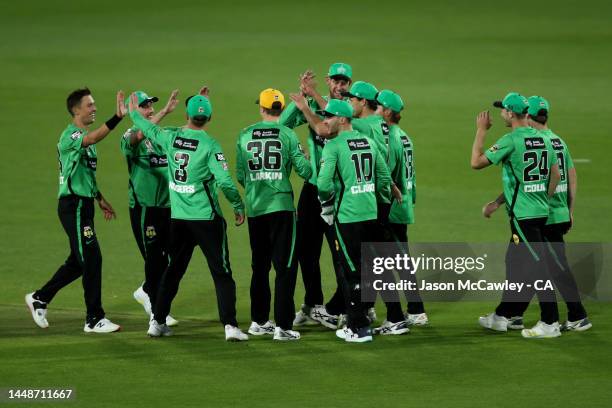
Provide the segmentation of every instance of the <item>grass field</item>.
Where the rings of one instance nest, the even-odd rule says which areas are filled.
[[[480,331],[475,317],[492,309],[493,303],[443,303],[427,305],[432,325],[397,338],[382,338],[362,347],[344,344],[323,328],[305,328],[301,342],[283,345],[256,338],[244,345],[223,342],[211,278],[202,256],[196,253],[173,306],[173,315],[182,321],[174,337],[155,342],[146,337],[147,318],[130,295],[143,279],[142,264],[128,223],[126,166],[119,150],[119,138],[128,121],[99,145],[98,185],[118,212],[117,221],[96,224],[104,258],[103,299],[108,316],[124,326],[122,332],[106,336],[84,335],[82,289],[77,281],[60,293],[49,310],[50,329],[36,329],[23,304],[23,295],[42,285],[66,258],[67,242],[56,215],[57,173],[56,139],[69,120],[64,103],[68,91],[87,84],[94,92],[100,123],[112,114],[115,91],[142,89],[164,101],[172,89],[179,88],[184,96],[194,93],[203,83],[209,85],[215,114],[208,130],[222,145],[231,164],[238,130],[259,120],[254,102],[260,89],[273,86],[289,93],[297,88],[298,73],[310,67],[319,74],[319,91],[325,91],[323,76],[330,62],[343,61],[352,64],[355,77],[401,93],[407,105],[402,126],[414,139],[419,191],[415,224],[409,232],[413,242],[502,241],[507,239],[507,220],[501,212],[489,221],[480,216],[481,206],[501,190],[499,168],[476,173],[468,167],[476,114],[511,90],[546,96],[551,102],[551,127],[570,144],[579,176],[579,195],[571,241],[609,241],[611,200],[606,163],[611,144],[612,5],[607,1],[473,2],[306,2],[218,2],[112,1],[82,4],[37,1],[4,4],[0,19],[0,129],[2,192],[0,247],[0,387],[75,387],[78,398],[69,406],[98,407],[211,406],[433,406],[438,407],[609,406],[612,371],[612,304],[588,303],[595,329],[583,334],[572,333],[551,341],[524,341],[519,334],[493,335]],[[250,255],[246,227],[228,229],[231,258],[238,291],[238,318],[245,329],[249,318]],[[333,281],[328,251],[323,256],[326,295],[331,293]],[[505,132],[497,111],[487,144]],[[166,119],[165,124],[183,124],[179,109]],[[295,300],[298,307],[304,290],[299,282]],[[527,315],[530,324],[537,319],[537,306]],[[225,214],[232,214],[224,199]]]

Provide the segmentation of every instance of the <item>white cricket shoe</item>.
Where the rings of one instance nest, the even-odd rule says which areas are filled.
[[[427,314],[425,313],[416,314],[412,314],[406,313],[405,317],[406,319],[407,324],[410,326],[414,325],[415,326],[424,326],[430,323]]]
[[[136,301],[143,306],[144,309],[146,314],[150,316],[152,313],[152,308],[149,296],[148,295],[144,290],[142,286],[140,286],[137,290],[133,292],[133,296]]]
[[[46,318],[47,310],[47,304],[33,298],[34,292],[25,295],[25,301],[32,315],[34,322],[41,328],[48,328],[49,324]]]
[[[106,318],[101,318],[92,328],[86,323],[84,327],[84,332],[91,333],[109,333],[113,332],[120,331],[121,327],[118,325],[112,322]]]
[[[269,320],[264,324],[260,325],[256,322],[252,322],[247,332],[252,335],[258,336],[267,335],[265,334],[272,335],[275,333],[275,323]]]
[[[152,306],[150,301],[150,297],[148,295],[144,290],[141,285],[137,290],[133,292],[133,296],[136,301],[143,306],[146,313],[151,317],[152,313]],[[170,327],[177,326],[180,322],[171,316],[169,314],[166,318],[166,325]]]
[[[155,319],[151,319],[147,333],[151,337],[159,337],[163,336],[166,337],[174,335],[172,331],[167,324],[159,324]]]
[[[592,326],[592,322],[586,317],[576,321],[567,321],[562,324],[560,328],[561,331],[577,331],[579,332],[589,330]]]
[[[310,318],[310,314],[311,308],[302,303],[300,310],[296,314],[293,322],[293,326],[315,325],[319,323]]]
[[[310,318],[313,320],[318,322],[324,326],[330,329],[337,329],[338,325],[338,316],[329,314],[326,309],[324,305],[315,305],[310,312]]]
[[[167,315],[166,320],[166,325],[170,327],[173,327],[178,325],[179,323],[179,321],[172,317],[173,316]]]
[[[282,341],[295,341],[300,339],[300,334],[298,331],[290,330],[284,330],[279,327],[276,327],[274,331],[274,335],[273,340]]]
[[[374,329],[372,334],[389,335],[401,335],[410,332],[407,321],[402,321],[394,323],[389,321],[385,320],[381,326]]]
[[[497,315],[493,312],[487,315],[479,317],[479,324],[484,328],[496,331],[507,332],[508,328],[508,319],[505,317]]]
[[[370,327],[364,327],[360,329],[356,332],[354,332],[349,328],[344,326],[344,328],[336,330],[336,336],[341,339],[345,340],[346,342],[350,342],[361,343],[370,342],[373,340],[372,335],[372,331]]]
[[[244,333],[237,327],[227,324],[225,326],[225,335],[226,341],[247,341],[248,339],[248,335]]]
[[[521,333],[524,338],[552,338],[561,336],[560,326],[558,322],[554,322],[551,324],[547,324],[539,320],[538,322],[533,328],[529,329],[523,329]]]
[[[513,330],[520,330],[524,329],[524,324],[523,317],[521,316],[514,316],[509,319],[508,324],[508,329]]]

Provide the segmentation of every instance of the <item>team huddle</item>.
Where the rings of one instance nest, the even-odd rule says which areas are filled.
[[[108,221],[116,214],[96,185],[97,146],[127,115],[134,125],[121,137],[120,145],[129,169],[129,211],[133,233],[144,261],[145,281],[133,294],[149,316],[149,337],[170,336],[178,321],[168,314],[196,245],[206,258],[215,286],[219,316],[227,341],[248,341],[236,319],[236,288],[230,264],[226,222],[217,198],[219,188],[232,206],[236,227],[247,221],[251,251],[251,323],[247,333],[283,341],[300,340],[299,325],[316,324],[335,330],[338,337],[348,342],[369,342],[374,334],[398,335],[429,322],[419,291],[406,291],[407,309],[405,313],[400,302],[386,302],[386,318],[378,327],[372,328],[377,319],[373,303],[361,301],[361,254],[363,242],[393,242],[408,254],[407,226],[415,222],[416,182],[412,139],[399,126],[404,103],[399,94],[362,81],[353,82],[352,66],[344,63],[333,63],[325,78],[330,94],[322,96],[316,89],[315,75],[309,70],[301,75],[299,93],[291,94],[288,106],[281,91],[270,88],[263,90],[256,102],[262,120],[240,131],[236,145],[236,162],[232,170],[218,141],[205,130],[214,113],[207,87],[185,100],[187,123],[180,127],[161,127],[160,122],[178,106],[177,91],[172,92],[166,105],[156,113],[153,105],[159,99],[137,90],[126,99],[121,90],[117,95],[115,115],[96,130],[88,131],[95,119],[96,105],[88,89],[78,89],[69,95],[66,106],[74,121],[63,131],[58,144],[60,167],[58,215],[70,242],[70,256],[45,285],[25,298],[37,326],[48,327],[47,306],[60,289],[82,276],[87,315],[84,332],[109,333],[121,328],[105,317],[101,299],[101,255],[94,226],[94,199]],[[487,112],[479,115],[477,135],[471,158],[474,169],[504,163],[504,194],[484,208],[487,217],[505,201],[511,221],[512,240],[508,248],[508,279],[518,279],[517,269],[554,276],[569,309],[568,321],[560,327],[555,294],[536,291],[520,301],[505,298],[495,312],[480,319],[481,326],[500,331],[523,328],[522,316],[535,292],[540,300],[542,319],[533,329],[523,330],[523,337],[556,337],[561,329],[582,331],[591,327],[568,266],[563,246],[551,246],[558,268],[549,267],[551,255],[534,244],[544,242],[563,243],[563,235],[570,228],[575,194],[575,172],[565,143],[546,128],[549,104],[541,97],[527,98],[512,93],[496,105],[513,131],[484,152],[484,138],[491,121]],[[323,236],[329,245],[337,284],[334,294],[324,303],[320,263]],[[304,302],[296,313],[294,297],[299,265],[305,290]],[[296,206],[290,177],[293,171],[305,181]],[[293,129],[307,123],[309,130],[306,154]],[[273,299],[268,278],[273,265],[275,274]],[[532,258],[524,256],[518,243],[525,243]],[[232,172],[244,191],[244,201],[233,179]],[[510,177],[518,171],[522,177]]]

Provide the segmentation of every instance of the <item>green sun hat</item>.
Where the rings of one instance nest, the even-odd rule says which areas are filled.
[[[317,115],[318,114],[325,117],[339,116],[340,117],[353,118],[353,109],[351,105],[347,101],[335,99],[330,99],[327,104],[326,109],[317,111]]]
[[[367,100],[376,101],[376,96],[379,90],[375,86],[367,82],[361,81],[356,81],[351,87],[349,91],[343,94],[343,96],[354,97]]]
[[[212,106],[208,98],[204,96],[200,95],[195,95],[188,102],[186,110],[189,117],[192,118],[196,117],[203,116],[210,118],[212,111]]]
[[[528,98],[528,102],[529,106],[528,113],[531,116],[548,115],[550,108],[549,102],[544,98],[540,96],[532,96]],[[540,112],[545,111],[544,114]]]
[[[377,102],[385,108],[389,109],[396,113],[398,113],[404,108],[404,104],[402,99],[399,95],[394,92],[390,90],[385,89],[385,90],[380,91],[377,97]]]
[[[494,107],[501,108],[511,111],[517,114],[526,114],[528,110],[529,106],[528,100],[524,96],[520,94],[515,92],[511,92],[506,95],[502,101],[495,101],[493,104]]]
[[[144,91],[135,91],[134,93],[136,94],[138,101],[138,106],[141,107],[147,103],[152,102],[158,102],[160,98],[156,97],[151,97],[147,95]],[[130,98],[130,96],[128,96],[125,101],[126,106],[129,106]]]
[[[344,79],[351,80],[352,76],[352,68],[349,64],[343,63],[334,63],[329,67],[328,74],[329,77],[344,77]]]

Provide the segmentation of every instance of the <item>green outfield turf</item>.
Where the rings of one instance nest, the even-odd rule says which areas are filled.
[[[500,212],[487,221],[480,214],[481,206],[501,192],[500,168],[476,172],[468,166],[477,113],[511,90],[548,97],[552,105],[550,126],[569,143],[578,170],[579,188],[572,241],[610,241],[612,196],[608,181],[612,106],[612,6],[607,1],[425,2],[305,2],[301,5],[273,0],[265,2],[184,2],[150,1],[82,3],[39,1],[3,3],[0,19],[0,172],[2,179],[0,225],[0,387],[73,387],[78,398],[67,406],[98,407],[334,406],[609,407],[612,372],[612,304],[588,303],[595,329],[582,334],[571,333],[554,340],[524,341],[518,332],[495,336],[480,330],[475,319],[495,306],[491,303],[442,303],[427,305],[432,326],[414,329],[410,335],[378,339],[367,345],[346,345],[323,328],[305,328],[298,344],[280,344],[257,338],[243,345],[223,341],[210,274],[200,253],[196,253],[173,306],[173,315],[182,321],[174,337],[155,341],[146,337],[147,319],[130,295],[143,279],[142,262],[130,230],[127,206],[127,171],[118,144],[128,120],[99,145],[98,185],[118,212],[117,220],[106,224],[99,216],[96,227],[103,254],[103,298],[108,317],[124,326],[122,332],[109,335],[84,335],[82,289],[78,281],[60,293],[49,308],[50,329],[35,328],[23,302],[23,295],[41,286],[67,257],[67,241],[57,217],[57,137],[69,121],[64,99],[71,90],[86,85],[91,88],[98,105],[98,125],[113,113],[115,91],[142,89],[164,101],[172,89],[179,88],[183,98],[207,83],[215,112],[208,131],[220,141],[232,166],[235,141],[240,129],[260,119],[254,101],[262,88],[275,87],[287,93],[297,89],[299,72],[311,67],[319,76],[319,91],[325,92],[323,76],[330,62],[343,61],[352,64],[354,77],[399,92],[407,103],[401,126],[414,138],[418,186],[416,224],[409,230],[412,241],[505,241],[508,237],[506,216]],[[229,226],[229,248],[237,286],[239,322],[246,329],[249,317],[250,254],[246,227]],[[326,294],[330,294],[334,282],[327,249],[322,257]],[[506,131],[496,110],[487,145]],[[178,125],[185,121],[179,108],[164,123]],[[298,277],[295,305],[299,305],[304,291]],[[537,306],[527,314],[529,324],[537,321]],[[232,214],[224,198],[224,213]]]

